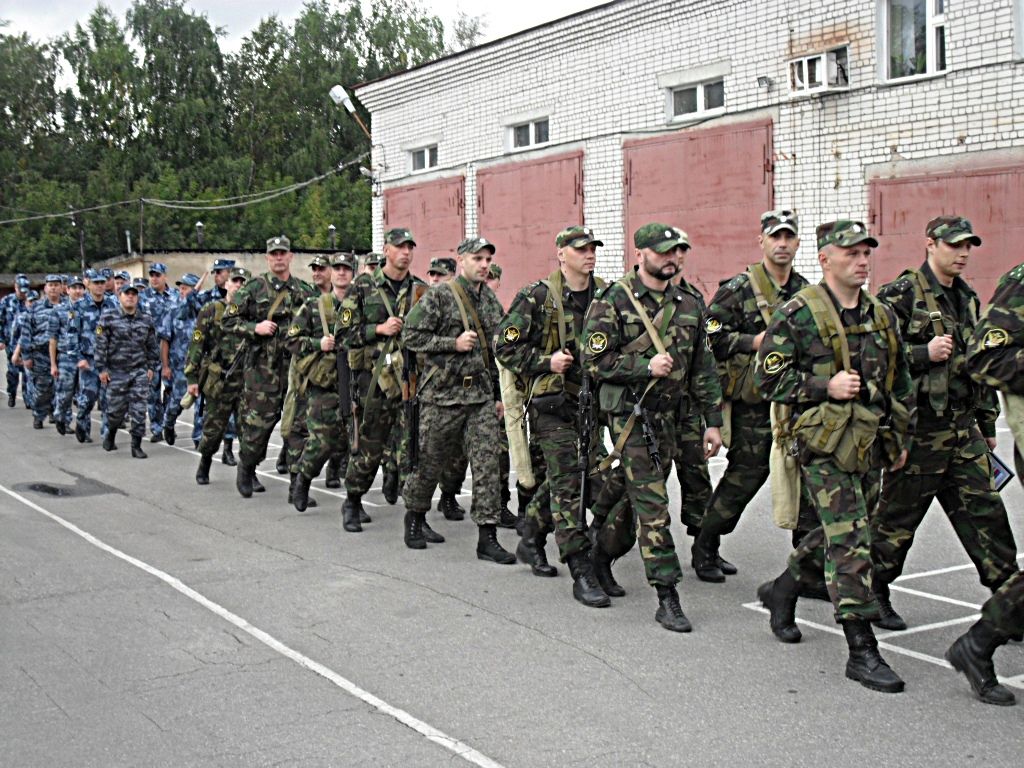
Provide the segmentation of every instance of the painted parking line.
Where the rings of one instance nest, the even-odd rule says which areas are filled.
[[[905,630],[876,632],[876,638],[880,640],[891,637],[896,638],[913,634],[947,627],[976,622],[980,618],[980,614],[972,614],[972,615],[960,618],[939,622],[910,627]]]
[[[409,728],[458,757],[481,768],[504,768],[501,764],[461,741],[420,720],[411,714],[386,702],[334,671],[286,645],[269,634],[165,572],[117,549],[59,516],[47,510],[1,484],[0,490],[32,510],[48,518],[81,538],[93,546],[154,577],[184,596],[247,634],[267,647],[330,682],[340,689]]]
[[[964,564],[966,565],[953,566],[921,572],[903,575],[897,578],[894,583],[899,584],[906,581],[957,572],[966,570],[970,570],[976,567],[972,564]],[[1024,561],[1024,553],[1016,558],[1018,562]]]
[[[981,605],[927,592],[899,586],[898,587],[895,583],[889,586],[891,590],[932,600],[958,606],[972,609],[976,611],[981,611]]]

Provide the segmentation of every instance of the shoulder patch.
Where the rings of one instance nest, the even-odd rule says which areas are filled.
[[[297,325],[291,325],[288,330],[287,336],[292,337],[299,335],[301,332],[301,327]]]
[[[97,325],[96,328],[96,335],[102,335],[103,331],[103,326],[101,325]]]
[[[227,307],[226,314],[230,315],[234,315],[238,314],[239,308],[238,310],[238,305],[234,303],[230,303]]]
[[[353,314],[351,308],[346,307],[342,309],[340,316],[340,322],[342,327],[348,327],[351,325]]]
[[[776,351],[771,351],[765,357],[762,365],[764,372],[768,375],[773,375],[779,372],[789,363],[785,356]]]
[[[192,338],[193,342],[201,342],[203,338],[203,334],[201,330],[195,329]]]
[[[503,335],[503,339],[506,343],[513,344],[519,340],[521,334],[519,328],[513,325],[505,328]]]
[[[712,317],[708,317],[705,322],[705,331],[709,336],[722,330],[722,323],[716,318]]]
[[[587,342],[587,346],[590,351],[596,354],[604,353],[608,346],[608,336],[603,332],[598,331],[591,334]]]
[[[1009,340],[1009,334],[1004,330],[1000,328],[991,328],[985,335],[982,342],[983,349],[991,349],[1006,346]]]

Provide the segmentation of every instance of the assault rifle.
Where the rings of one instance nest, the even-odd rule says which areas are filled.
[[[642,431],[642,435],[646,448],[648,454],[655,468],[658,472],[662,472],[662,466],[659,448],[656,436],[651,426],[646,412],[642,407],[641,403],[637,402],[634,406],[634,413],[636,417],[636,421],[640,424]]]
[[[418,398],[418,375],[416,371],[416,353],[406,348],[402,368],[401,387],[405,424],[408,436],[408,449],[410,468],[415,469],[418,464],[418,457],[420,406]]]
[[[582,525],[586,519],[591,487],[589,471],[590,467],[590,448],[594,429],[593,416],[593,399],[590,376],[584,373],[582,379],[579,395],[578,412],[578,461],[577,470],[580,474],[580,497],[578,515],[578,520]]]

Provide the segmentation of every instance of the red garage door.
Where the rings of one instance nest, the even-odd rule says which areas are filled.
[[[512,163],[481,169],[477,172],[477,202],[479,218],[478,232],[495,244],[497,249],[496,260],[503,268],[502,284],[497,296],[506,308],[520,288],[551,273],[557,266],[555,235],[566,226],[583,223],[582,152],[531,161]]]
[[[735,275],[760,257],[756,241],[760,215],[773,207],[772,124],[768,121],[676,133],[651,139],[626,142],[624,146],[625,192],[626,262],[632,265],[632,233],[641,226],[654,220],[676,226],[688,233],[692,245],[684,269],[687,280],[697,286],[709,297],[714,293],[720,280]]]
[[[893,179],[879,179],[871,182],[871,221],[880,243],[874,254],[871,283],[874,289],[895,278],[904,268],[920,265],[925,255],[925,225],[934,217],[945,214],[959,214],[971,220],[974,230],[983,239],[983,246],[972,254],[965,276],[984,304],[991,297],[999,277],[1021,261],[1020,244],[1024,235],[1024,164],[1012,167],[966,171]]]
[[[383,218],[385,230],[394,227],[410,228],[418,244],[412,271],[421,277],[425,275],[431,258],[441,256],[454,256],[458,245],[465,237],[464,177],[460,176],[419,184],[385,189]]]

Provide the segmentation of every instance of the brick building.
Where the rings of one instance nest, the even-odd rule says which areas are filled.
[[[1016,237],[1024,233],[1024,78],[1024,0],[842,0],[834,3],[726,0],[619,0],[355,88],[356,94],[372,115],[376,196],[372,210],[376,250],[387,226],[410,225],[419,241],[416,269],[424,269],[427,255],[451,251],[464,236],[480,233],[493,240],[506,273],[501,298],[554,268],[553,233],[568,223],[587,223],[605,240],[597,269],[608,277],[621,274],[631,231],[646,220],[664,220],[688,231],[694,246],[684,272],[706,292],[756,258],[757,214],[775,205],[799,211],[804,236],[796,264],[808,276],[818,275],[812,228],[821,221],[845,215],[865,220],[880,237],[871,279],[875,287],[923,256],[923,227],[930,216],[955,211],[971,218],[984,241],[967,274],[985,299],[999,274],[1021,259]]]

